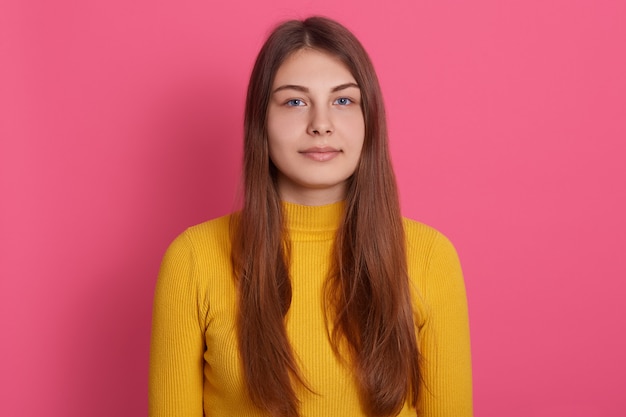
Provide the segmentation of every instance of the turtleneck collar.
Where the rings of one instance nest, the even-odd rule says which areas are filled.
[[[286,228],[292,241],[303,241],[332,240],[334,238],[342,217],[345,205],[344,201],[334,203],[320,206],[307,206],[286,202],[282,202]]]

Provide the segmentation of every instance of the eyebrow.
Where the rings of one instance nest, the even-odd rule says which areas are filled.
[[[289,84],[287,85],[283,85],[276,88],[272,93],[273,94],[280,91],[285,90],[294,90],[303,92],[308,93],[309,89],[306,87],[298,85],[293,85]],[[332,88],[331,92],[337,92],[351,87],[359,89],[359,86],[355,83],[349,82],[351,83],[345,83]]]

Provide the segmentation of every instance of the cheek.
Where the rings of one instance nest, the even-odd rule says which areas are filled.
[[[352,144],[355,148],[362,149],[363,143],[364,143],[365,129],[364,121],[362,115],[358,114],[350,122],[349,130],[353,133],[350,135]]]
[[[266,123],[267,135],[270,146],[271,146],[272,140],[275,136],[277,132],[277,128],[278,124],[277,122],[275,113],[270,110],[268,110],[267,119]]]
[[[280,146],[281,140],[281,134],[285,135],[284,134],[284,128],[282,128],[282,124],[276,114],[270,111],[268,114],[267,125],[267,135],[269,155],[273,159],[277,151]]]
[[[268,128],[267,143],[270,160],[277,166],[281,165],[285,158],[290,152],[291,142],[287,139],[290,137],[285,130],[284,126],[278,124],[272,125],[268,123]]]
[[[301,125],[304,115],[302,111],[297,111],[292,109],[288,110],[280,108],[276,108],[276,106],[270,106],[268,110],[267,120],[268,132],[272,130],[275,132],[293,129]]]
[[[268,132],[268,152],[270,160],[276,165],[280,157],[281,149],[284,148],[279,140],[277,140],[276,136],[271,134],[271,132]]]

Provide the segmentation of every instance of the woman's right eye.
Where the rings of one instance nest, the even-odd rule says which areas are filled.
[[[303,106],[305,105],[303,100],[299,99],[291,99],[284,103],[288,106],[293,106],[291,107],[299,106]]]

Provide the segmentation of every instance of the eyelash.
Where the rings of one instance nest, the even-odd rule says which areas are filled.
[[[291,99],[284,103],[288,106],[295,107],[303,105],[301,104],[295,104],[295,102],[303,103],[303,100],[299,99]]]
[[[339,104],[343,106],[348,105],[353,103],[353,102],[350,98],[344,97],[340,97],[335,100],[335,103]],[[343,103],[338,103],[341,101],[346,101]]]
[[[334,100],[333,104],[338,104],[342,106],[346,106],[354,103],[352,99],[345,97],[340,97],[335,100]],[[297,107],[303,105],[304,101],[300,99],[291,99],[285,102],[286,105],[292,107]]]

